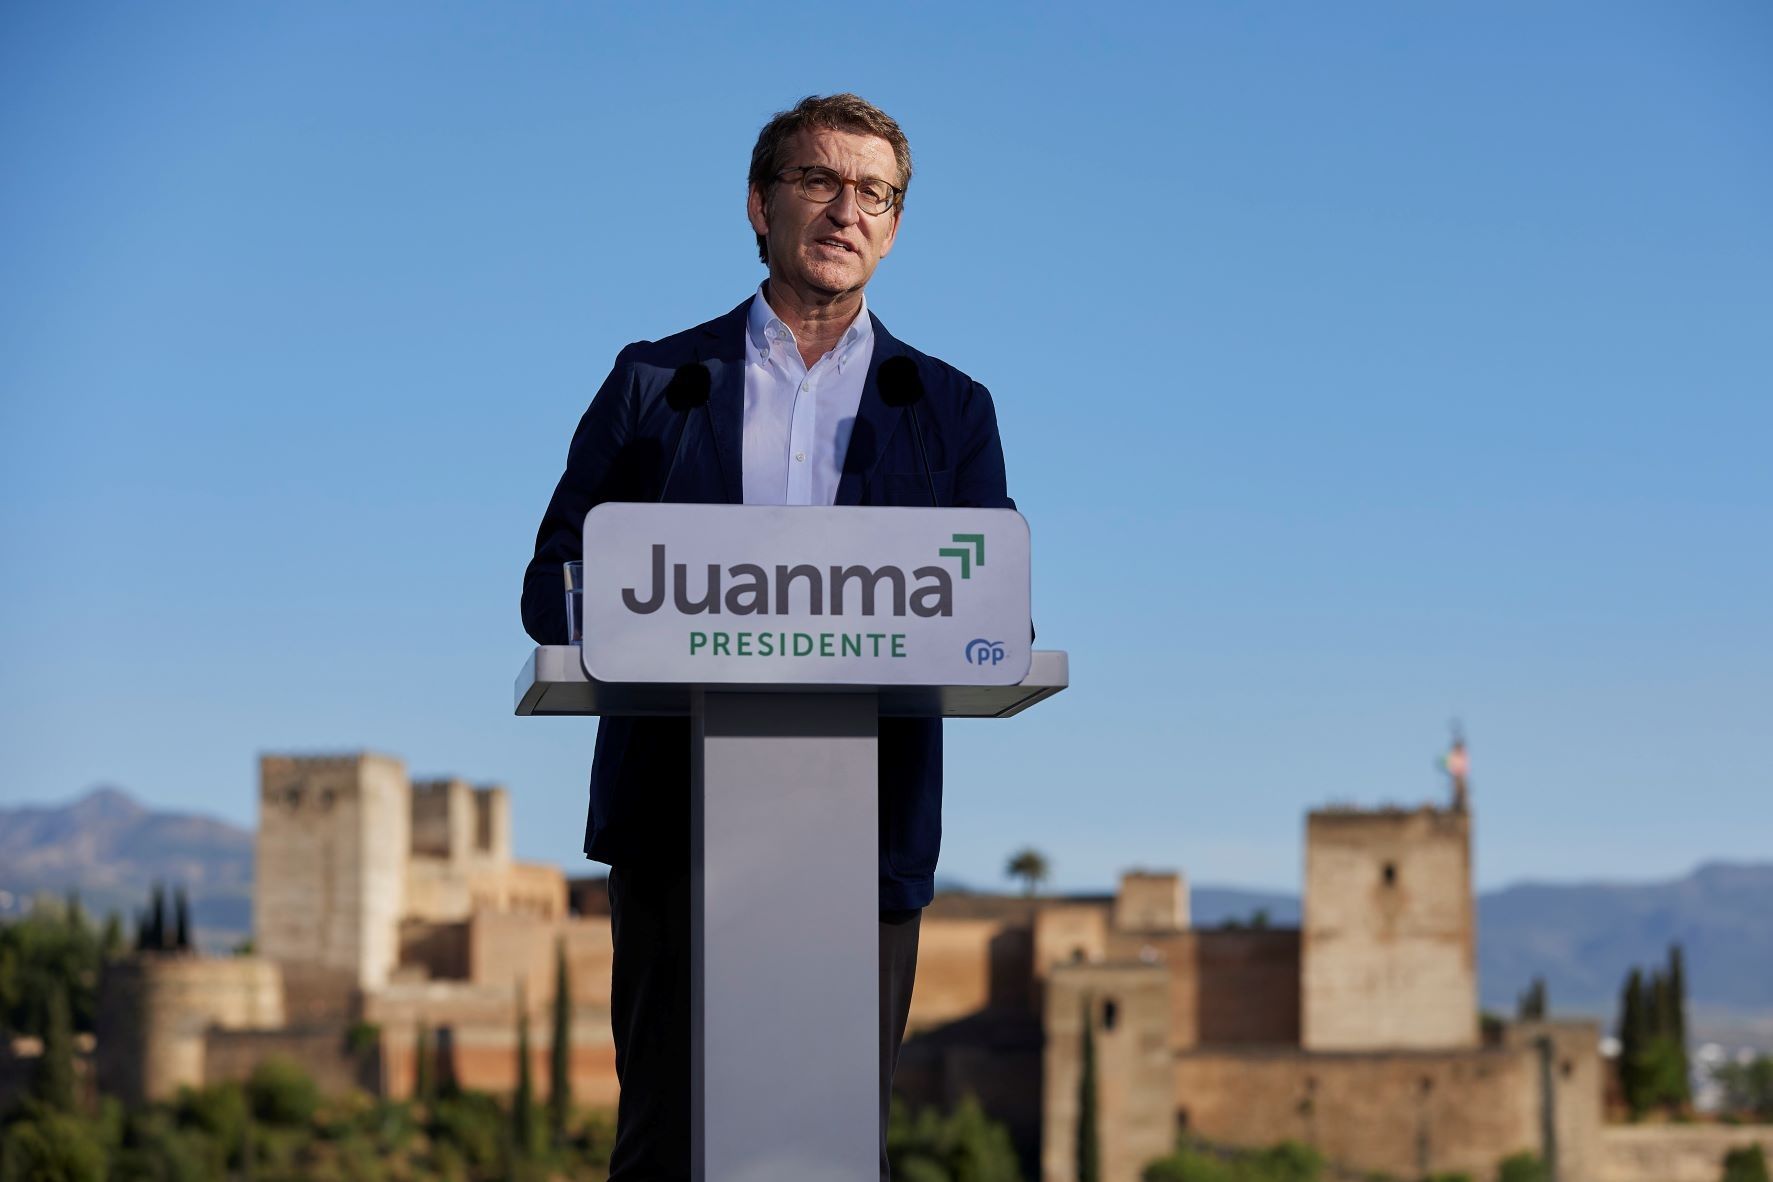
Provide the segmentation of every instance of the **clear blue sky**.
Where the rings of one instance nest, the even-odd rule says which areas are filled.
[[[742,205],[749,146],[767,116],[806,93],[856,89],[902,121],[918,166],[899,242],[868,295],[894,333],[968,371],[996,392],[1015,495],[1032,525],[1041,643],[1071,650],[1074,689],[1018,722],[951,726],[943,876],[993,886],[1014,846],[1046,849],[1061,887],[1105,886],[1128,865],[1181,866],[1197,881],[1296,887],[1304,809],[1326,802],[1439,799],[1434,762],[1457,715],[1472,738],[1478,881],[1673,876],[1706,858],[1773,855],[1773,8],[1765,3],[1172,4],[1035,10],[1023,5],[63,5],[0,6],[0,803],[61,799],[110,781],[156,804],[254,820],[257,752],[368,748],[513,789],[519,854],[577,868],[592,722],[512,718],[510,685],[528,648],[517,614],[520,575],[575,421],[622,343],[672,332],[731,308],[761,279]]]

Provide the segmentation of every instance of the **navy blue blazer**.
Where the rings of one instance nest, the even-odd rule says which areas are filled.
[[[582,558],[582,523],[590,507],[608,501],[742,504],[742,427],[747,300],[726,315],[668,338],[625,346],[579,423],[560,479],[538,530],[535,554],[525,573],[521,608],[526,631],[539,644],[567,643],[561,563]],[[874,317],[874,349],[840,476],[837,505],[929,506],[931,482],[939,506],[1012,508],[994,407],[988,389],[952,367],[903,344]],[[599,725],[592,770],[585,853],[613,866],[634,863],[687,864],[689,853],[690,736],[688,719],[607,717]],[[879,729],[880,907],[884,910],[922,908],[931,900],[941,832],[942,750],[940,719],[881,719]],[[883,402],[876,379],[882,362],[897,355],[913,360],[926,390],[918,410],[931,476],[927,482],[907,411]],[[673,407],[665,391],[679,366],[704,363],[712,379],[707,409]]]

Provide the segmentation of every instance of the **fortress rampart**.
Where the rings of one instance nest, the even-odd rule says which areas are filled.
[[[171,1097],[182,1086],[200,1086],[205,1080],[206,1036],[212,1027],[236,1030],[275,1029],[286,1025],[282,976],[276,964],[256,956],[219,958],[172,954],[141,954],[106,964],[101,981],[97,1021],[99,1090],[134,1103]]]

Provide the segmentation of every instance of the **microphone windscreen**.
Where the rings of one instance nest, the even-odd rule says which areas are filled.
[[[878,374],[878,386],[881,398],[889,407],[904,408],[917,404],[923,399],[925,392],[924,384],[915,363],[911,358],[901,355],[887,359],[881,364]]]
[[[709,401],[711,390],[711,377],[706,365],[698,362],[681,365],[674,373],[664,392],[664,396],[668,404],[675,412],[684,413],[702,406]]]

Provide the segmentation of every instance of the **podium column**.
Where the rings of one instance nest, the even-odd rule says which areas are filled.
[[[773,693],[695,691],[692,700],[692,1176],[700,1182],[874,1182],[879,1171],[877,695],[871,692]]]

